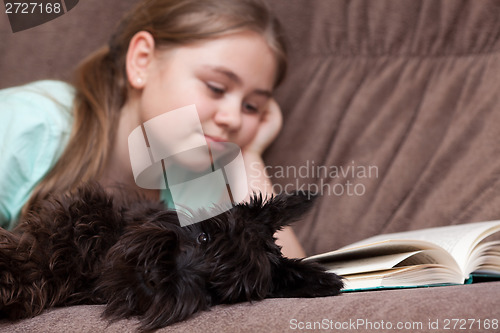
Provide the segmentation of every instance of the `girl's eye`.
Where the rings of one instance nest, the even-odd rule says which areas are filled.
[[[209,82],[207,83],[206,84],[207,88],[213,93],[218,96],[220,96],[224,94],[225,92],[225,88],[222,86],[214,84],[214,83]]]
[[[243,108],[245,113],[252,114],[257,114],[260,112],[259,107],[253,104],[247,103],[243,103]]]
[[[206,233],[203,232],[199,234],[197,238],[197,242],[200,244],[205,244],[209,241],[209,237],[208,236]]]

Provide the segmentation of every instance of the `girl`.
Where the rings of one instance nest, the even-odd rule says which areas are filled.
[[[241,148],[252,190],[271,193],[272,188],[265,173],[261,154],[277,135],[281,126],[281,112],[272,97],[273,89],[282,81],[286,67],[286,54],[278,22],[258,0],[143,0],[123,19],[108,45],[87,58],[78,68],[74,87],[56,81],[43,81],[0,92],[1,113],[0,142],[2,161],[0,169],[0,223],[11,228],[19,216],[34,208],[37,201],[53,193],[70,191],[85,181],[96,180],[107,188],[116,183],[135,186],[128,153],[127,138],[131,131],[153,117],[189,104],[195,104],[207,142],[216,141],[231,141]],[[291,229],[287,228],[277,235],[284,254],[290,257],[303,257],[304,253]],[[166,199],[164,191],[140,189],[144,195],[154,199]]]

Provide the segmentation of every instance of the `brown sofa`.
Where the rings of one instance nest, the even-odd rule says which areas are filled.
[[[500,218],[500,2],[483,0],[380,0],[376,1],[304,0],[268,0],[270,5],[281,19],[289,39],[291,58],[289,75],[277,94],[285,119],[284,130],[265,155],[276,190],[298,187],[320,191],[323,195],[310,215],[294,228],[309,255],[331,250],[375,234]],[[490,282],[471,285],[352,293],[318,299],[268,299],[260,302],[218,306],[187,321],[165,328],[159,332],[259,332],[312,331],[307,324],[320,323],[315,329],[346,332],[373,331],[381,332],[457,331],[447,319],[468,319],[467,332],[494,332],[500,329],[483,325],[489,320],[500,319],[500,282]],[[29,30],[12,34],[5,14],[0,12],[0,88],[43,78],[70,79],[73,66],[92,50],[105,43],[116,20],[134,1],[110,1],[86,0],[58,19]],[[109,325],[99,317],[104,306],[75,306],[47,311],[40,316],[15,323],[0,321],[0,330],[10,332],[129,332],[135,329],[136,320],[123,320]],[[333,173],[339,167],[357,172]]]

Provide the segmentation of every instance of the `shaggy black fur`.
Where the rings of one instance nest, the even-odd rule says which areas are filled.
[[[0,313],[11,319],[30,317],[41,313],[45,308],[77,304],[107,304],[103,315],[112,320],[134,316],[139,317],[141,330],[153,330],[185,319],[193,314],[216,304],[258,300],[268,297],[313,297],[337,295],[343,283],[335,274],[327,273],[317,264],[283,257],[272,235],[279,229],[300,217],[312,205],[307,194],[279,195],[267,201],[256,195],[249,203],[241,204],[218,216],[186,227],[180,227],[176,213],[166,209],[161,203],[145,200],[115,201],[97,184],[83,186],[74,195],[50,199],[43,202],[36,213],[23,220],[12,233],[0,228]]]

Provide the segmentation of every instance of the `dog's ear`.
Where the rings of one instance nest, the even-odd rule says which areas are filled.
[[[261,194],[255,194],[249,203],[248,208],[253,211],[252,217],[269,226],[275,231],[301,218],[306,212],[310,210],[316,197],[315,195],[304,191],[295,191],[290,193],[282,193],[272,197],[267,200],[263,199]]]
[[[282,257],[279,261],[273,268],[273,287],[270,293],[269,297],[295,298],[296,297],[321,297],[338,295],[343,285],[341,278],[335,274],[326,272],[324,268],[319,264],[314,262],[306,262],[300,259],[290,259]]]
[[[171,272],[171,278],[166,278],[157,286],[151,289],[152,295],[152,299],[150,305],[146,311],[139,315],[140,325],[139,330],[143,332],[147,332],[155,330],[177,322],[185,320],[194,314],[200,311],[208,310],[211,305],[211,298],[206,289],[204,277],[188,268],[184,272],[181,267],[177,272]],[[164,277],[169,273],[163,272]]]
[[[114,246],[109,250],[103,272],[98,283],[97,290],[107,302],[107,306],[103,314],[105,318],[114,320],[136,316],[140,319],[140,331],[150,331],[185,319],[199,311],[208,309],[211,301],[205,287],[206,263],[191,251],[190,241],[182,228],[168,220],[176,221],[171,212],[165,212],[156,215],[157,220],[150,221],[142,224],[129,227]]]

